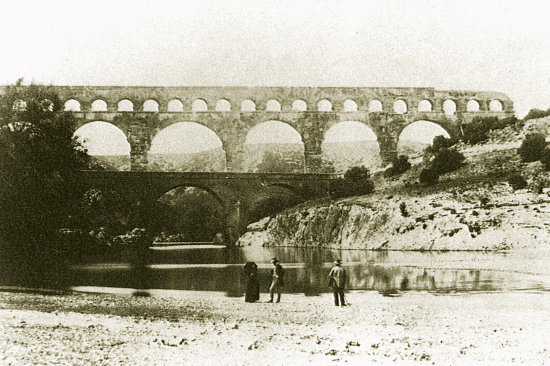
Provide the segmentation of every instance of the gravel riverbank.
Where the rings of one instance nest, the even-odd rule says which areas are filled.
[[[550,293],[542,291],[492,292],[434,294],[422,292],[409,292],[397,297],[386,297],[374,291],[351,292],[347,296],[352,305],[344,308],[331,306],[331,294],[312,297],[301,295],[284,295],[280,304],[259,303],[249,304],[238,298],[226,297],[223,293],[205,292],[166,292],[154,293],[152,297],[134,297],[125,295],[69,293],[64,295],[0,292],[0,365],[62,365],[211,365],[354,364],[434,364],[439,365],[512,364],[544,365],[550,358]]]

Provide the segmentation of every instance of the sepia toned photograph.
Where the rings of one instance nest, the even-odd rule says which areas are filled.
[[[223,1],[219,0],[96,1],[90,2],[20,0],[0,3],[0,286],[0,365],[550,365],[550,49],[549,2],[541,0],[386,0]]]

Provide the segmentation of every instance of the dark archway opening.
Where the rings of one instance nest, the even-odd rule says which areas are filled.
[[[250,203],[247,220],[247,224],[258,221],[265,217],[271,216],[285,209],[296,205],[304,201],[305,199],[288,188],[283,186],[268,186],[258,193]]]
[[[180,186],[169,191],[162,195],[157,201],[155,207],[155,213],[154,226],[157,228],[158,234],[154,241],[161,242],[212,242],[218,233],[225,234],[226,228],[224,205],[211,193],[198,187]]]

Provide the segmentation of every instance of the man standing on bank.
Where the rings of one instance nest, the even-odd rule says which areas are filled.
[[[342,268],[340,259],[338,259],[334,262],[335,266],[331,269],[328,277],[329,279],[329,286],[333,287],[334,300],[335,306],[341,305],[342,306],[346,306],[344,295],[344,289],[346,284],[347,278],[346,270]]]
[[[278,258],[273,258],[271,261],[273,268],[271,269],[272,281],[269,289],[270,297],[269,303],[272,303],[274,299],[274,294],[277,293],[277,297],[276,302],[280,302],[282,286],[284,285],[284,270],[277,259]]]

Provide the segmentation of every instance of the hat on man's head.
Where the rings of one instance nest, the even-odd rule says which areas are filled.
[[[341,264],[342,263],[341,259],[336,259],[334,262],[334,264]]]
[[[272,262],[278,263],[279,262],[277,258],[275,257],[271,259],[271,263]]]

